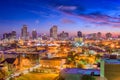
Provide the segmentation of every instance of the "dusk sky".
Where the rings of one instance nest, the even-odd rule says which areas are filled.
[[[54,25],[56,25],[58,26],[58,30],[59,32],[64,31],[68,32],[71,34],[77,34],[77,30],[78,32],[79,30],[86,34],[87,33],[102,32],[104,33],[109,32],[117,34],[118,33],[119,35],[120,31],[120,0],[0,0],[0,34],[4,33],[5,32],[9,32],[13,30],[16,30],[18,34],[19,34],[23,25],[26,24],[28,27],[29,32],[30,32],[34,29],[36,29],[38,33],[49,33],[49,29]]]

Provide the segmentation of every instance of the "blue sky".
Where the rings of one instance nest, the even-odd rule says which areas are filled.
[[[75,35],[79,30],[83,32],[84,33],[90,33],[99,32],[99,31],[104,33],[109,32],[111,32],[115,34],[119,34],[120,32],[120,0],[0,0],[0,33],[9,32],[13,30],[16,30],[18,34],[19,34],[23,24],[29,25],[28,26],[29,33],[30,32],[34,29],[36,29],[38,33],[49,33],[49,30],[52,25],[57,25],[60,32],[64,30],[65,31]]]

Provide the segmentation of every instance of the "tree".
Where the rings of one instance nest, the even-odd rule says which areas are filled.
[[[84,68],[84,65],[82,64],[77,64],[77,68]]]
[[[96,54],[96,58],[99,59],[101,58],[101,55],[100,54]]]
[[[8,76],[8,72],[4,69],[0,70],[0,80],[1,80],[7,77]]]
[[[57,80],[66,80],[62,77],[58,77],[60,78]]]
[[[81,79],[79,80],[96,80],[93,76],[87,75],[83,75]]]

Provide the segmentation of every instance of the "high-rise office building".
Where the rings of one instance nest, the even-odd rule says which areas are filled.
[[[12,31],[11,34],[13,39],[15,39],[17,36],[16,31]]]
[[[92,39],[97,39],[97,34],[95,33],[92,34]]]
[[[102,37],[102,33],[100,32],[98,32],[97,35],[97,39],[100,39]]]
[[[77,34],[78,37],[82,37],[82,32],[80,31],[78,31]]]
[[[101,37],[102,35],[101,31],[100,33],[99,31],[97,34],[97,37]]]
[[[27,29],[27,25],[23,25],[22,29],[21,30],[21,35],[22,39],[27,39],[28,35]]]
[[[62,33],[60,33],[59,38],[61,40],[68,40],[69,38],[69,33],[62,31]]]
[[[16,31],[13,31],[9,33],[4,33],[3,35],[3,39],[16,39]]]
[[[3,39],[9,39],[11,36],[11,34],[9,33],[4,33],[3,35]]]
[[[32,32],[32,39],[37,39],[37,32],[38,31],[34,30]]]
[[[112,38],[112,34],[110,33],[106,33],[106,39],[108,39]]]
[[[86,34],[86,38],[91,39],[95,39],[93,40],[97,39],[97,34],[96,33],[92,33],[87,35]]]
[[[50,37],[55,38],[53,39],[57,39],[57,26],[53,25],[55,26],[51,27],[50,32]]]

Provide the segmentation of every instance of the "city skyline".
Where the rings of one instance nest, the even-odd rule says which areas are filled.
[[[0,0],[0,80],[120,80],[120,0]]]
[[[20,33],[20,29],[22,28],[23,24],[26,24],[28,27],[28,31],[31,32],[32,32],[33,29],[36,29],[38,33],[45,33],[49,34],[49,30],[53,25],[57,25],[59,30],[59,33],[63,31],[67,32],[73,35],[77,35],[77,31],[81,31],[85,34],[100,32],[105,33],[110,32],[114,34],[119,34],[120,24],[120,16],[119,12],[120,12],[119,0],[116,0],[116,2],[112,1],[114,0],[109,1],[101,0],[99,3],[98,0],[94,0],[90,1],[86,0],[76,0],[78,1],[70,0],[45,0],[47,1],[41,0],[21,0],[17,1],[13,0],[5,0],[7,1],[1,0],[0,7],[1,11],[0,12],[0,29],[1,27],[0,34],[1,34],[15,30],[19,35]]]
[[[44,33],[40,32],[36,32],[38,31],[35,29],[34,29],[30,31],[28,26],[24,24],[25,25],[21,25],[23,26],[19,29],[20,33],[17,33],[17,31],[13,30],[8,31],[10,32],[5,32],[2,34],[0,34],[0,38],[2,38],[4,34],[11,34],[12,32],[16,32],[16,35],[18,37],[23,37],[23,32],[24,32],[25,35],[30,37],[34,36],[33,35],[34,30],[36,33],[34,33],[38,35],[36,36],[40,36],[45,35],[51,37],[51,33],[53,36],[53,34],[57,36],[60,36],[62,32],[63,33],[67,33],[69,36],[70,37],[77,37],[78,35],[78,37],[82,36],[80,37],[84,36],[97,35],[99,35],[100,33],[101,37],[106,37],[106,34],[111,34],[112,37],[119,37],[120,35],[120,34],[115,35],[114,33],[108,32],[103,33],[99,31],[98,32],[86,33],[83,32],[79,30],[77,31],[73,34],[70,33],[65,31],[66,30],[60,31],[58,26],[54,25],[50,27],[50,30],[49,28],[47,33],[43,32]],[[51,29],[54,27],[56,27],[56,29],[51,32]],[[25,29],[23,29],[24,27]],[[24,31],[22,30],[26,30]],[[55,34],[54,32],[55,30]]]

